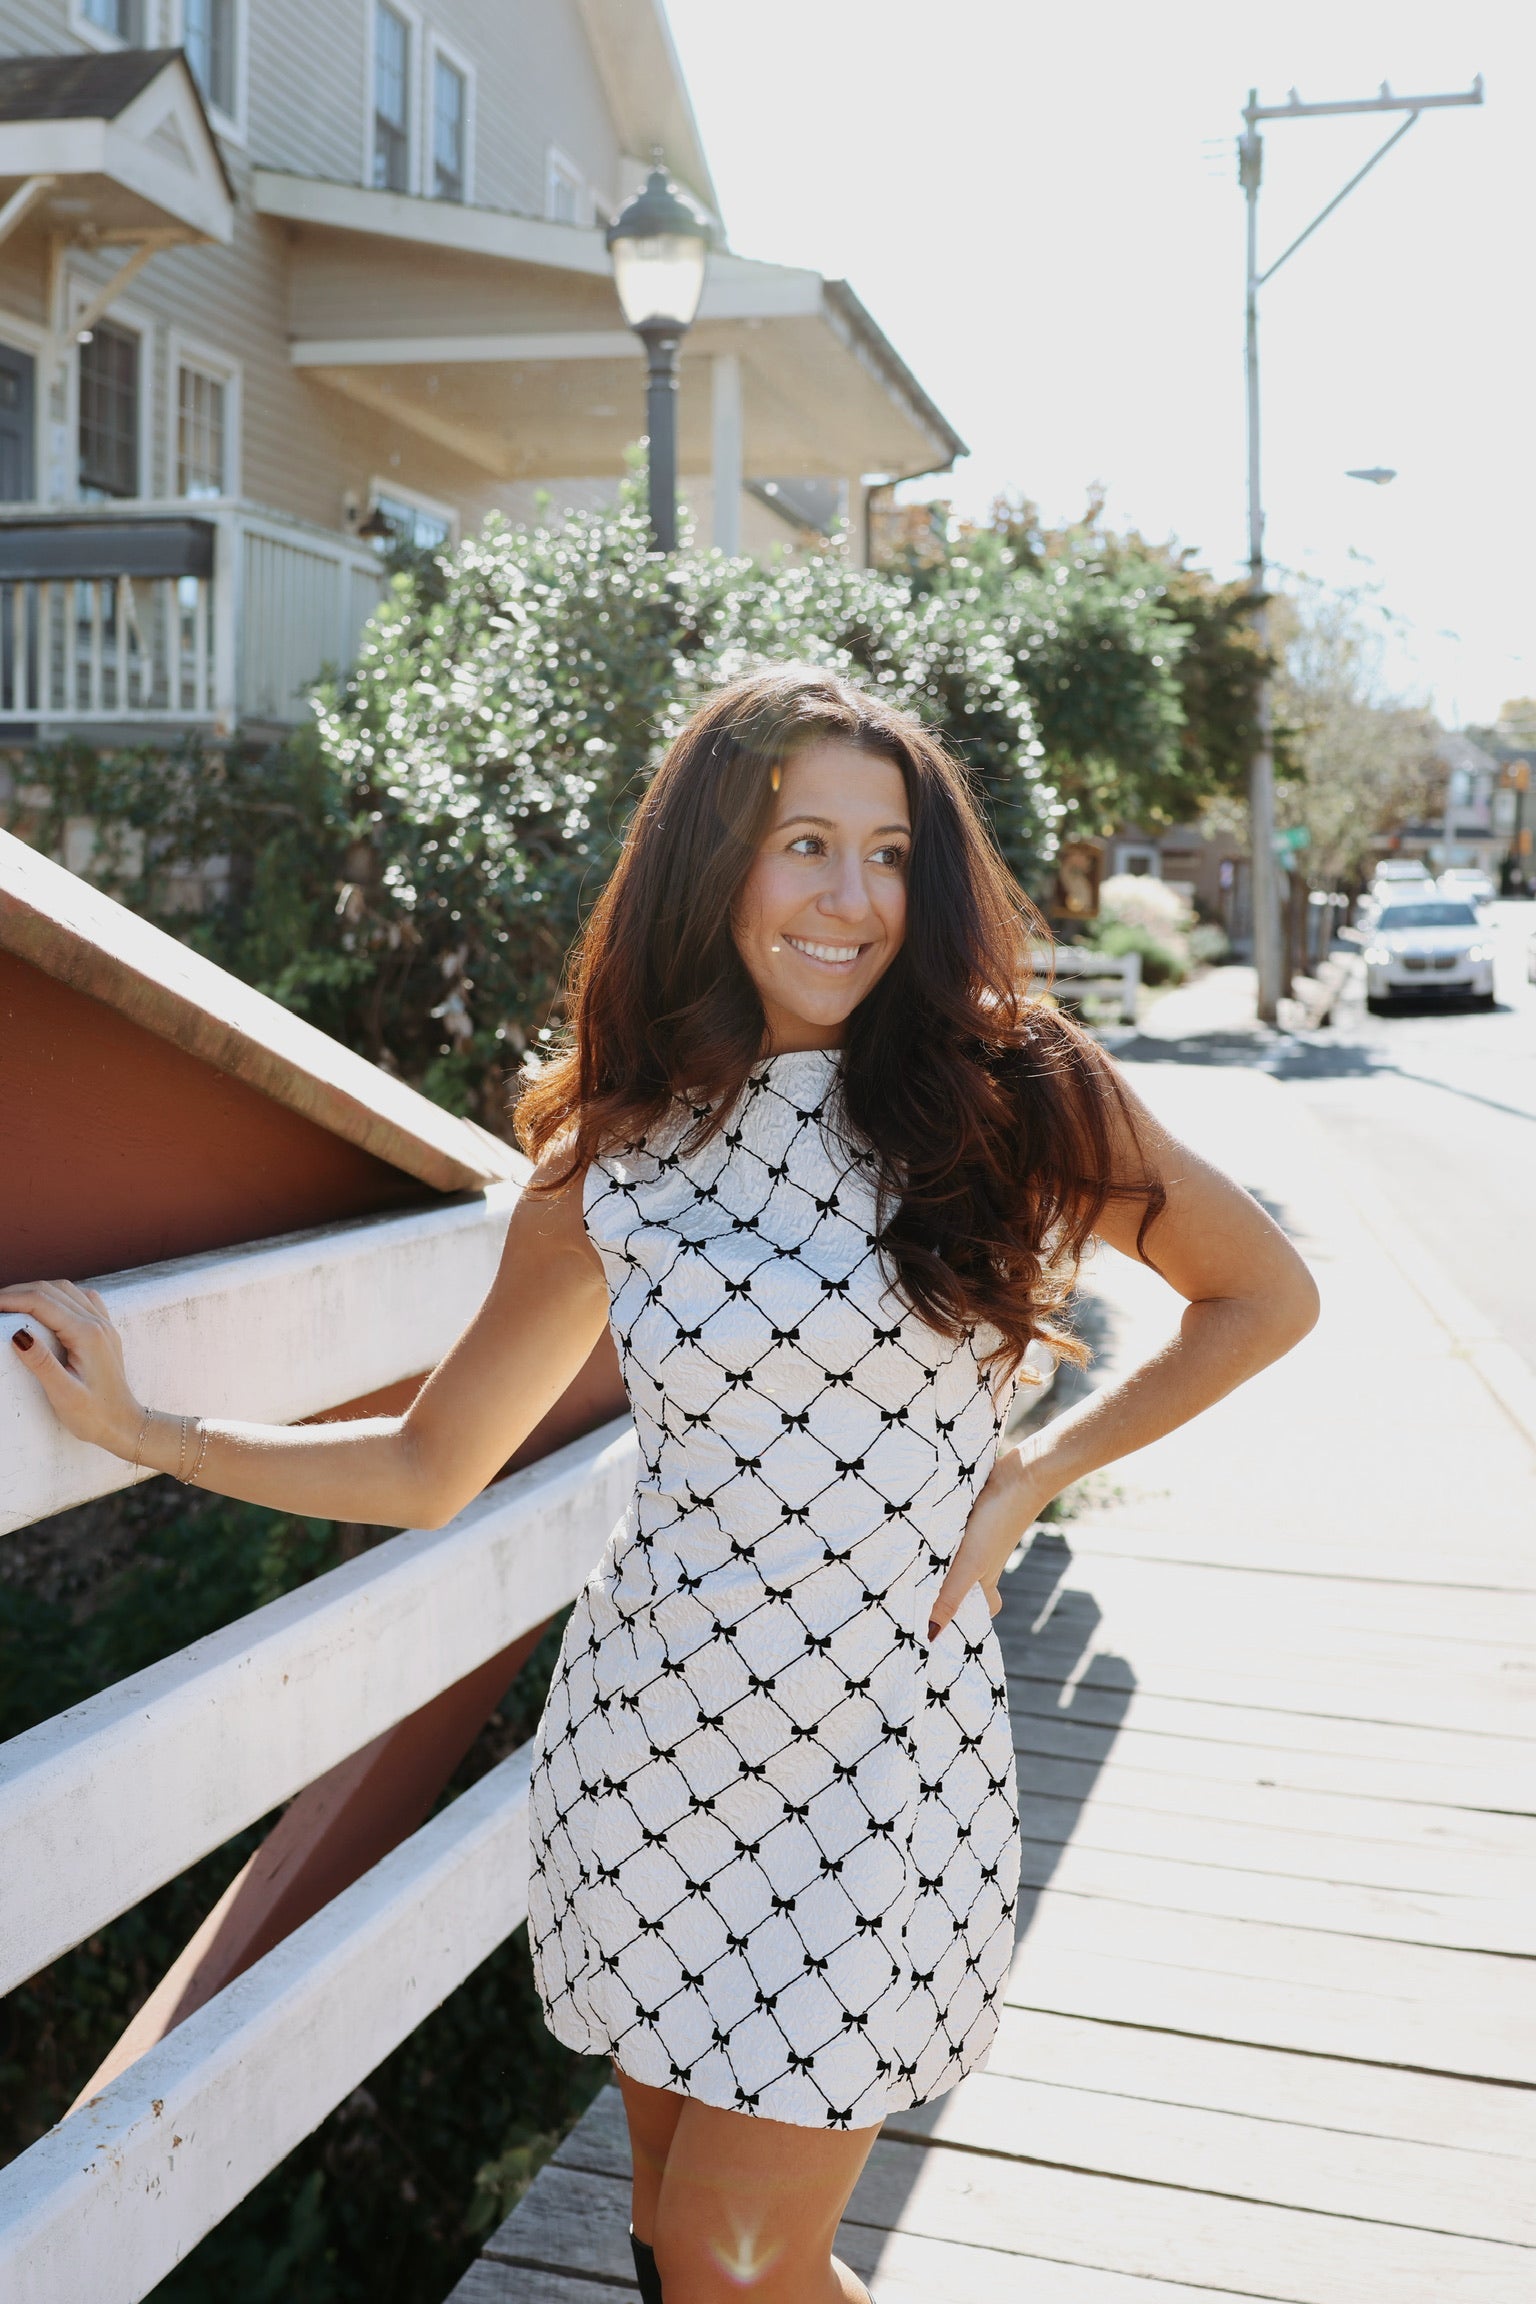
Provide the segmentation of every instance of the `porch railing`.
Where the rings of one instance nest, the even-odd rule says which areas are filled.
[[[622,1510],[636,1471],[634,1435],[622,1419],[497,1482],[445,1528],[405,1533],[0,1748],[0,1991],[11,1987],[532,1632],[578,1592]],[[348,1886],[0,2172],[0,2289],[9,2304],[135,2304],[526,1917],[529,1751],[526,1745]],[[490,1279],[516,1186],[498,1186],[470,1200],[121,1275],[101,1283],[139,1380],[156,1393],[214,1413],[237,1380],[246,1413],[291,1420],[338,1396],[414,1372],[435,1355]],[[0,1528],[121,1485],[124,1467],[42,1422],[31,1385],[0,1339]]]
[[[306,692],[323,670],[346,670],[356,653],[362,628],[383,593],[385,575],[377,555],[348,537],[245,502],[189,500],[53,507],[10,505],[0,515],[0,720],[36,724],[45,731],[116,724],[186,725],[228,734],[245,724],[286,726],[304,718]]]

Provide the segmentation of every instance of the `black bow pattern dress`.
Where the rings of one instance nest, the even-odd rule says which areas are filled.
[[[685,1107],[642,1145],[594,1164],[585,1182],[586,1225],[602,1259],[643,1462],[636,1497],[574,1608],[536,1745],[528,1928],[549,2027],[573,2050],[610,2055],[627,2075],[711,2104],[801,2125],[864,2126],[948,2090],[986,2055],[1011,1954],[1019,1856],[1013,1756],[1001,1658],[979,1589],[930,1648],[925,1627],[939,1583],[993,1460],[1005,1409],[979,1364],[987,1339],[946,1340],[893,1296],[876,1248],[875,1162],[841,1126],[836,1054],[813,1051],[772,1057],[754,1070],[726,1129],[695,1154],[680,1149],[694,1114]]]

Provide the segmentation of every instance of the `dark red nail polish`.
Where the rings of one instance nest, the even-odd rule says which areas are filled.
[[[931,1643],[937,1636],[940,1628],[936,1619],[930,1618],[928,1626],[928,1637]]]
[[[13,1333],[12,1341],[16,1349],[24,1353],[33,1349],[34,1339],[30,1332],[22,1328]]]

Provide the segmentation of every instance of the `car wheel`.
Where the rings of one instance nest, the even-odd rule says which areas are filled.
[[[1475,1005],[1481,1009],[1488,1010],[1493,1010],[1497,1006],[1496,994],[1491,991],[1476,996]]]

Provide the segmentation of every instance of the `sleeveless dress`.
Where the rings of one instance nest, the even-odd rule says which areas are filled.
[[[531,1788],[530,1943],[548,2026],[572,2050],[610,2056],[628,2076],[717,2106],[804,2126],[862,2127],[946,2091],[986,2056],[1011,1955],[1019,1857],[1014,1762],[1001,1657],[979,1589],[930,1647],[925,1628],[937,1588],[993,1460],[1005,1410],[979,1365],[989,1337],[947,1340],[894,1297],[876,1247],[875,1156],[846,1137],[834,1051],[772,1057],[751,1073],[726,1129],[693,1155],[680,1147],[698,1111],[683,1106],[642,1144],[594,1163],[585,1182],[585,1221],[602,1260],[643,1463],[634,1502],[574,1607],[536,1743]]]

